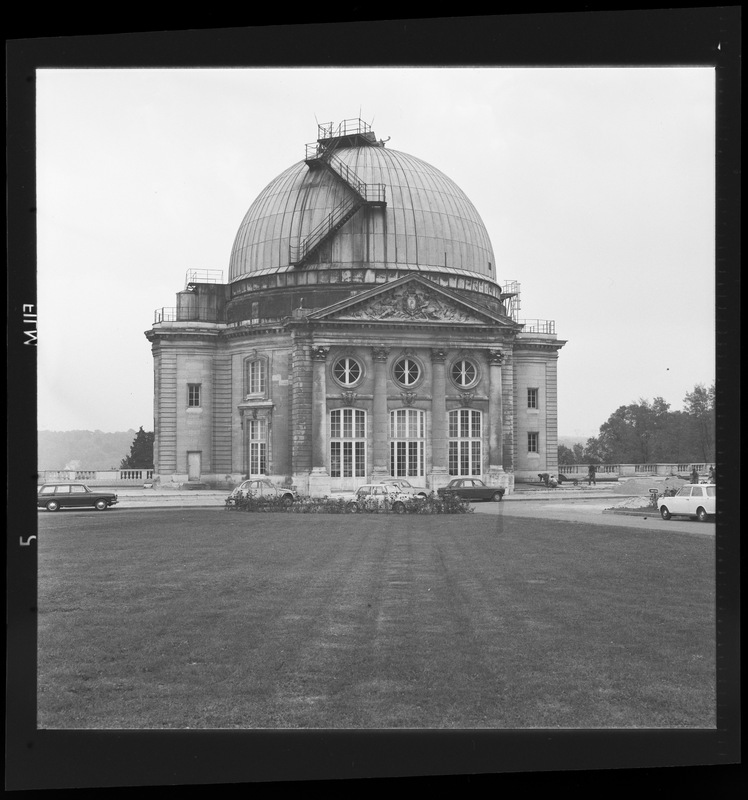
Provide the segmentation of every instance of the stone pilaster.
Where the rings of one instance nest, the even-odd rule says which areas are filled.
[[[492,485],[504,485],[504,471],[502,461],[502,421],[503,417],[502,400],[502,366],[505,354],[500,350],[488,350],[489,372],[488,434],[489,452],[489,469],[488,482]]]
[[[291,355],[290,374],[291,405],[290,412],[290,461],[293,470],[292,480],[302,494],[308,494],[309,490],[308,480],[311,469],[312,416],[310,400],[312,388],[311,336],[296,331],[293,336],[293,347]]]
[[[311,351],[312,363],[312,467],[309,479],[309,493],[313,496],[330,495],[330,478],[326,466],[327,427],[326,386],[326,358],[330,348],[318,346],[312,346]]]
[[[447,353],[446,348],[431,348],[431,356],[433,381],[432,379],[431,438],[432,466],[429,475],[429,488],[433,491],[449,483],[448,464],[447,436],[446,384],[445,365]]]
[[[373,441],[373,468],[372,475],[378,477],[390,475],[389,441],[389,425],[387,399],[387,376],[386,369],[389,350],[383,347],[374,347],[372,351],[374,364],[374,387],[372,437]]]

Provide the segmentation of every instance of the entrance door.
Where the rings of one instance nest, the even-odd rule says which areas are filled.
[[[199,481],[201,474],[201,451],[188,451],[187,455],[188,459],[188,481]]]

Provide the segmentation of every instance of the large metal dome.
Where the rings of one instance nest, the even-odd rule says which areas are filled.
[[[384,184],[386,205],[368,205],[358,210],[302,264],[294,263],[293,251],[350,198],[351,187],[329,169],[315,167],[308,159],[295,164],[271,181],[250,207],[238,231],[231,254],[229,280],[233,282],[252,275],[303,269],[320,269],[363,266],[375,270],[392,268],[477,274],[495,282],[496,275],[493,251],[486,229],[476,209],[461,189],[438,169],[411,155],[384,147],[382,142],[371,144],[359,141],[352,146],[338,146],[335,151],[339,171],[348,168],[363,184]]]

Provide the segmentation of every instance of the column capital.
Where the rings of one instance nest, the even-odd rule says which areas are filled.
[[[389,348],[383,347],[373,347],[372,350],[374,360],[380,362],[384,362],[387,360],[389,353]]]
[[[502,366],[505,356],[502,350],[496,349],[492,349],[488,351],[489,364],[493,365]]]
[[[311,356],[314,361],[325,361],[330,349],[329,347],[319,346],[315,345],[311,347]]]
[[[431,359],[433,363],[443,363],[446,361],[447,353],[447,348],[441,347],[437,347],[435,348],[431,348]]]

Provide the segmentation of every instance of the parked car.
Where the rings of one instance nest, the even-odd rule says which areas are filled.
[[[44,484],[39,487],[38,492],[37,504],[38,508],[45,508],[49,511],[57,511],[62,508],[92,507],[98,510],[105,510],[119,502],[116,493],[93,490],[83,483],[65,483],[63,484]]]
[[[661,497],[658,501],[658,508],[663,519],[668,520],[673,516],[683,515],[698,519],[700,521],[705,521],[716,513],[716,484],[686,484],[680,488],[673,497]]]
[[[383,479],[379,481],[380,484],[393,485],[400,489],[403,493],[413,497],[420,497],[424,498],[428,497],[429,492],[425,487],[413,486],[408,480],[400,478],[393,478],[389,479]]]
[[[298,499],[298,494],[295,488],[291,487],[276,487],[269,479],[259,478],[244,481],[232,491],[228,499],[230,503],[235,503],[238,499],[250,497],[269,499],[281,498],[285,503],[290,504]]]
[[[351,510],[360,511],[371,505],[380,506],[388,505],[396,513],[404,513],[406,509],[405,503],[411,499],[411,495],[405,493],[396,486],[391,484],[384,483],[380,484],[370,484],[361,486],[357,491]]]
[[[442,497],[450,495],[473,501],[478,500],[500,502],[505,492],[504,487],[489,487],[482,480],[474,478],[459,478],[451,480],[445,487],[437,489],[437,494]]]

